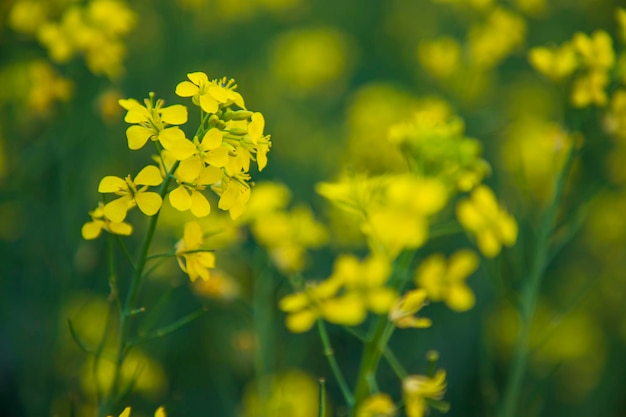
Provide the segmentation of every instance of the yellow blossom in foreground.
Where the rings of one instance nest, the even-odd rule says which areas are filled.
[[[100,202],[97,208],[89,213],[92,218],[92,221],[85,223],[81,229],[81,233],[84,239],[89,240],[95,239],[100,236],[102,229],[113,234],[122,235],[126,236],[131,235],[133,229],[130,224],[123,222],[111,222],[104,214],[104,204]]]
[[[572,74],[577,67],[578,63],[575,49],[571,43],[563,43],[559,48],[537,47],[533,48],[529,51],[528,58],[532,66],[539,72],[553,80],[558,81]]]
[[[517,238],[518,227],[515,219],[499,207],[493,191],[486,186],[481,185],[472,192],[470,199],[463,200],[457,206],[457,217],[462,226],[475,235],[479,249],[487,257],[495,257],[500,251],[503,245],[508,246],[512,246],[515,242]]]
[[[233,79],[228,80],[224,77],[223,79],[210,81],[205,73],[201,72],[195,72],[187,74],[190,81],[184,81],[178,84],[176,88],[176,94],[182,97],[191,97],[194,104],[199,106],[207,113],[216,113],[221,105],[224,106],[235,104],[241,108],[245,109],[245,105],[242,96],[234,90],[237,87]]]
[[[98,192],[103,193],[114,193],[121,197],[108,203],[104,207],[104,215],[112,221],[118,223],[124,220],[129,209],[136,206],[146,215],[151,216],[157,213],[161,206],[162,202],[161,196],[155,192],[147,192],[148,186],[156,186],[162,184],[162,179],[160,171],[156,166],[150,165],[143,168],[137,175],[134,182],[129,174],[125,179],[114,176],[106,176],[101,180],[98,188]],[[137,186],[144,186],[140,188]]]
[[[183,239],[176,244],[176,255],[178,263],[181,269],[188,274],[191,281],[193,282],[200,278],[207,281],[210,277],[209,269],[215,268],[215,255],[202,247],[204,241],[203,230],[198,222],[192,221],[185,224]]]
[[[473,307],[475,301],[474,296],[471,290],[465,283],[466,278],[475,271],[479,264],[479,259],[474,252],[467,250],[461,250],[451,255],[447,263],[442,254],[436,254],[431,256],[422,262],[415,274],[415,280],[416,284],[425,290],[431,300],[436,301],[443,301],[452,309],[459,312],[468,310]]]
[[[126,131],[129,149],[133,150],[137,150],[143,147],[148,140],[156,141],[158,140],[165,149],[169,149],[178,141],[185,140],[185,134],[178,126],[168,127],[168,125],[180,125],[186,123],[188,115],[186,107],[181,105],[174,105],[163,108],[164,102],[162,99],[154,100],[154,94],[150,92],[150,97],[144,100],[144,106],[134,99],[120,99],[119,103],[127,112],[124,120],[128,123],[135,125],[129,127]]]
[[[207,186],[215,183],[221,179],[222,175],[221,169],[209,166],[202,169],[200,175],[196,177],[183,177],[180,172],[177,172],[177,181],[179,185],[176,189],[172,190],[169,194],[169,200],[171,205],[179,211],[183,211],[190,210],[193,215],[197,217],[204,217],[210,214],[210,205],[208,201],[201,191],[205,190]]]
[[[415,316],[427,303],[427,293],[424,289],[419,289],[409,291],[403,296],[389,312],[389,320],[393,322],[397,328],[426,328],[432,326],[432,321],[427,318],[423,318]]]
[[[393,417],[396,413],[396,407],[393,401],[389,395],[384,393],[377,393],[366,398],[359,407],[356,414],[356,417]]]
[[[403,396],[405,403],[405,410],[407,417],[423,417],[427,410],[427,399],[436,400],[441,400],[445,392],[447,385],[445,380],[446,374],[444,370],[438,370],[433,377],[418,375],[411,375],[405,378],[402,382],[403,392]]]

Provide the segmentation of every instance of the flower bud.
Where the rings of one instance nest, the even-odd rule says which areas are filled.
[[[239,136],[243,136],[247,134],[248,133],[247,129],[239,127],[234,127],[229,130],[229,133],[235,135]]]
[[[234,111],[231,115],[230,114],[231,120],[235,120],[239,121],[248,119],[252,116],[253,112],[252,111],[242,110],[237,110],[239,111]]]

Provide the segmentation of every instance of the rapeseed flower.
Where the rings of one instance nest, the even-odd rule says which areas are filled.
[[[193,215],[197,217],[206,217],[210,212],[211,207],[208,201],[201,191],[205,190],[208,186],[215,183],[221,179],[222,175],[222,171],[218,168],[210,167],[201,167],[200,175],[185,177],[184,172],[177,172],[176,175],[179,186],[169,193],[169,200],[172,206],[180,211],[190,210]]]
[[[231,218],[234,220],[240,217],[244,212],[246,203],[250,198],[250,187],[246,181],[250,179],[250,175],[243,173],[239,173],[238,175],[232,176],[224,175],[218,183],[214,184],[212,188],[220,197],[218,204],[220,209],[229,211]]]
[[[163,108],[164,102],[162,99],[154,100],[154,93],[150,93],[149,98],[145,99],[143,107],[138,101],[131,99],[120,99],[119,103],[127,112],[124,120],[128,123],[134,124],[134,126],[130,126],[126,131],[129,149],[134,150],[141,149],[149,139],[153,141],[159,141],[165,149],[170,149],[178,142],[186,139],[183,131],[177,126],[168,127],[168,125],[180,125],[187,122],[187,110],[185,106],[181,105],[174,105]]]
[[[185,223],[183,238],[177,243],[175,248],[177,261],[181,269],[188,275],[192,283],[200,278],[206,281],[210,278],[209,269],[215,268],[215,255],[202,247],[204,240],[203,232],[202,228],[198,222],[193,221]]]
[[[356,417],[393,417],[396,413],[396,407],[393,401],[389,395],[384,393],[376,393],[366,398],[359,407],[356,414]]]
[[[564,79],[573,73],[578,66],[578,61],[575,48],[569,41],[557,48],[541,47],[532,48],[529,52],[528,57],[530,63],[535,69],[552,80],[557,81]]]
[[[98,188],[98,192],[103,193],[113,193],[121,197],[108,203],[103,207],[104,215],[113,222],[117,223],[122,222],[125,218],[129,209],[136,206],[146,215],[151,216],[157,213],[161,207],[162,199],[158,192],[147,192],[148,186],[156,186],[161,184],[163,180],[159,169],[156,166],[150,165],[143,168],[137,175],[134,181],[130,175],[123,179],[115,176],[105,176],[100,182]]]
[[[423,289],[419,288],[405,293],[389,312],[389,320],[393,322],[397,328],[426,328],[432,326],[432,321],[427,318],[423,318],[415,316],[428,302],[427,299],[427,292]]]
[[[423,417],[428,409],[427,400],[441,400],[445,392],[447,385],[445,379],[447,373],[443,370],[438,370],[434,376],[430,377],[422,375],[411,375],[402,380],[403,396],[405,403],[405,410],[407,417]]]
[[[178,171],[179,174],[188,178],[197,178],[201,173],[205,165],[216,167],[224,167],[228,162],[229,158],[228,153],[228,149],[222,145],[223,141],[223,133],[219,130],[215,128],[211,128],[206,132],[200,141],[196,136],[193,143],[186,139],[175,144],[171,148],[172,154],[181,161]]]
[[[515,242],[517,238],[518,227],[515,219],[505,211],[499,207],[493,191],[486,186],[481,185],[472,192],[470,199],[463,200],[457,206],[457,218],[463,227],[475,235],[479,249],[487,257],[495,257],[500,251],[503,246],[512,246]]]
[[[224,107],[234,104],[245,110],[245,106],[243,98],[238,92],[234,91],[237,87],[233,79],[227,80],[225,76],[222,79],[210,81],[205,73],[201,72],[194,72],[187,74],[190,81],[184,81],[178,84],[176,88],[176,94],[182,97],[192,97],[192,101],[195,105],[199,106],[207,113],[216,113],[221,106]]]
[[[114,234],[127,236],[132,234],[133,229],[130,224],[123,222],[113,222],[106,217],[104,213],[104,204],[100,202],[94,210],[88,213],[92,217],[92,221],[85,223],[81,229],[81,233],[84,239],[89,240],[95,239],[100,236],[102,229],[110,233]]]
[[[323,317],[323,305],[336,296],[341,287],[341,283],[335,280],[326,280],[315,284],[307,284],[303,291],[283,297],[279,302],[279,308],[288,314],[285,323],[287,328],[294,333],[300,333],[308,331],[314,324],[318,318]],[[341,324],[351,325],[360,323],[364,317],[358,316],[349,315],[341,317]]]
[[[468,310],[473,307],[475,301],[474,296],[471,290],[465,283],[466,278],[475,271],[480,261],[474,252],[467,250],[461,250],[451,255],[447,263],[442,254],[436,254],[431,256],[423,261],[415,274],[415,281],[418,286],[424,289],[432,301],[443,301],[452,309],[459,312]]]

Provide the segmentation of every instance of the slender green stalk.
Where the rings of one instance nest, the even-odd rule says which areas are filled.
[[[318,417],[324,417],[326,413],[326,401],[325,382],[326,382],[324,378],[320,378],[319,381],[319,387],[318,408]]]
[[[324,353],[327,358],[332,371],[339,385],[345,400],[349,408],[352,409],[354,405],[354,398],[343,374],[338,364],[334,355],[334,351],[330,343],[330,339],[327,332],[324,321],[321,318],[317,320],[317,325],[322,343],[324,348]]]
[[[549,241],[556,223],[557,210],[561,199],[566,178],[570,168],[575,152],[574,146],[569,152],[556,181],[553,195],[549,205],[541,220],[534,248],[535,249],[530,271],[522,291],[520,303],[520,312],[521,326],[516,343],[509,374],[500,411],[500,417],[514,417],[517,409],[528,359],[529,340],[531,331],[532,322],[542,279],[549,261],[550,252]]]
[[[131,312],[135,309],[136,300],[143,275],[143,271],[147,261],[149,251],[159,218],[160,210],[151,217],[147,232],[136,261],[130,286],[120,315],[118,339],[117,340],[115,370],[111,390],[107,398],[101,404],[98,411],[98,417],[104,417],[109,414],[111,409],[120,396],[120,389],[122,369],[123,363],[130,346],[128,342],[129,336]],[[171,177],[170,175],[166,175],[159,189],[159,194],[163,199],[167,192]],[[173,174],[177,168],[179,163],[177,161],[170,170],[169,174]]]

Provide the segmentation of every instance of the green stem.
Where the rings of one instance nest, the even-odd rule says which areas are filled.
[[[131,312],[135,309],[136,300],[143,275],[143,271],[146,264],[150,247],[156,228],[160,212],[160,209],[156,214],[151,217],[147,232],[145,237],[135,264],[133,276],[130,285],[123,308],[121,312],[119,324],[119,329],[116,352],[115,370],[111,390],[105,401],[100,406],[98,412],[98,417],[104,417],[108,415],[120,396],[120,388],[122,369],[123,363],[130,346],[128,343]],[[163,199],[167,192],[171,177],[166,175],[159,189],[159,195]],[[169,174],[173,174],[180,163],[177,161],[172,167]]]
[[[565,180],[569,171],[575,152],[574,146],[570,150],[556,181],[553,195],[549,205],[541,220],[540,227],[536,238],[534,254],[529,275],[522,290],[520,305],[520,315],[521,325],[514,351],[510,370],[500,411],[500,417],[514,417],[518,406],[528,358],[528,349],[532,323],[542,279],[549,262],[550,248],[550,238],[556,223],[557,210],[562,196]]]
[[[354,397],[353,397],[343,374],[337,363],[332,346],[331,346],[329,337],[323,319],[319,318],[317,322],[318,329],[324,349],[324,353],[327,358],[332,371],[339,385],[345,400],[349,408],[352,409],[354,405]]]

